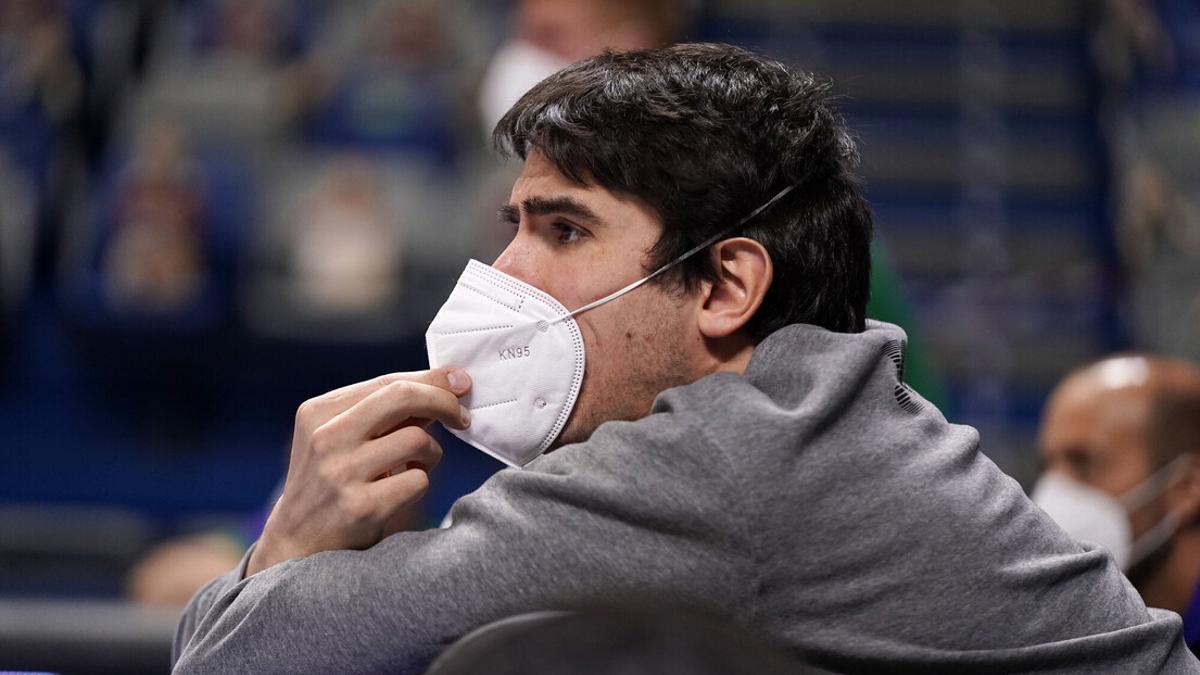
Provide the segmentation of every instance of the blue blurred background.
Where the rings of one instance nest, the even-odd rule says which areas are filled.
[[[1200,213],[1195,200],[1200,126],[1200,6],[1183,0],[1036,1],[936,0],[707,0],[600,4],[596,0],[456,1],[176,0],[5,0],[0,3],[0,597],[118,598],[129,591],[129,570],[162,539],[215,530],[249,540],[285,470],[293,413],[302,400],[353,381],[425,365],[422,333],[468,256],[490,261],[505,242],[493,215],[517,171],[489,155],[485,131],[504,108],[541,75],[604,46],[627,48],[675,39],[741,44],[833,79],[849,123],[861,140],[865,186],[878,225],[874,311],[909,328],[922,366],[917,387],[957,421],[980,427],[987,455],[1020,480],[1035,475],[1034,432],[1047,391],[1067,370],[1107,352],[1134,347],[1200,358]],[[456,497],[473,489],[500,465],[445,436],[446,456],[420,520],[435,524]]]

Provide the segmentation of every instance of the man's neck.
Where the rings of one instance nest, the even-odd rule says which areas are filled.
[[[1156,570],[1145,579],[1140,580],[1138,589],[1147,605],[1170,610],[1180,614],[1184,613],[1196,591],[1197,585],[1200,580],[1200,533],[1194,528],[1180,530],[1172,544],[1172,549]]]
[[[731,372],[744,375],[755,349],[755,344],[745,336],[740,333],[718,341],[706,341],[706,348],[711,360],[710,365],[706,370],[706,374],[718,372]]]

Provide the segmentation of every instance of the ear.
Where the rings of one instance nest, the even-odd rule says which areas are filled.
[[[746,238],[732,238],[716,243],[711,252],[718,279],[710,285],[705,284],[706,294],[698,318],[698,328],[703,336],[711,339],[728,337],[745,326],[761,305],[773,278],[773,265],[769,254],[759,242]]]
[[[1200,456],[1193,454],[1191,460],[1187,462],[1181,467],[1178,476],[1169,490],[1169,497],[1172,511],[1178,513],[1183,523],[1188,523],[1200,521]]]

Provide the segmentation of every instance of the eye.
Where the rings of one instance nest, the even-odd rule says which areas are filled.
[[[1073,448],[1064,453],[1063,458],[1073,475],[1082,481],[1086,482],[1092,479],[1096,463],[1096,458],[1085,450],[1081,448]]]
[[[584,236],[583,231],[576,227],[562,221],[553,223],[552,227],[554,228],[557,234],[557,240],[559,244],[565,245],[574,243]]]

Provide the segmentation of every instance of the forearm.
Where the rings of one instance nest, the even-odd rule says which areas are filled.
[[[289,559],[239,581],[240,568],[205,589],[190,605],[179,628],[177,673],[421,672],[438,652],[469,631],[497,619],[529,611],[581,607],[628,598],[674,606],[701,598],[715,606],[731,606],[754,590],[728,579],[753,577],[738,570],[746,546],[704,536],[710,530],[729,532],[742,530],[727,509],[724,483],[707,485],[698,494],[657,481],[627,468],[656,443],[643,435],[630,440],[628,453],[612,451],[590,454],[582,449],[544,458],[536,468],[498,472],[478,491],[460,500],[454,507],[454,525],[448,529],[397,533],[367,549],[326,551]],[[710,458],[698,457],[691,464],[676,461],[675,468],[692,466],[712,477]],[[695,523],[695,530],[663,532],[655,523]],[[669,544],[672,554],[664,558],[662,545]]]
[[[179,675],[239,672],[265,673],[338,672],[347,669],[369,672],[417,672],[446,640],[434,639],[425,620],[430,594],[414,569],[404,563],[404,551],[422,548],[419,533],[407,533],[408,547],[395,540],[389,548],[377,547],[368,551],[333,551],[287,560],[239,581],[237,569],[204,589],[189,605],[177,631],[175,673]],[[424,611],[405,611],[420,606]],[[436,574],[438,569],[422,570]]]

